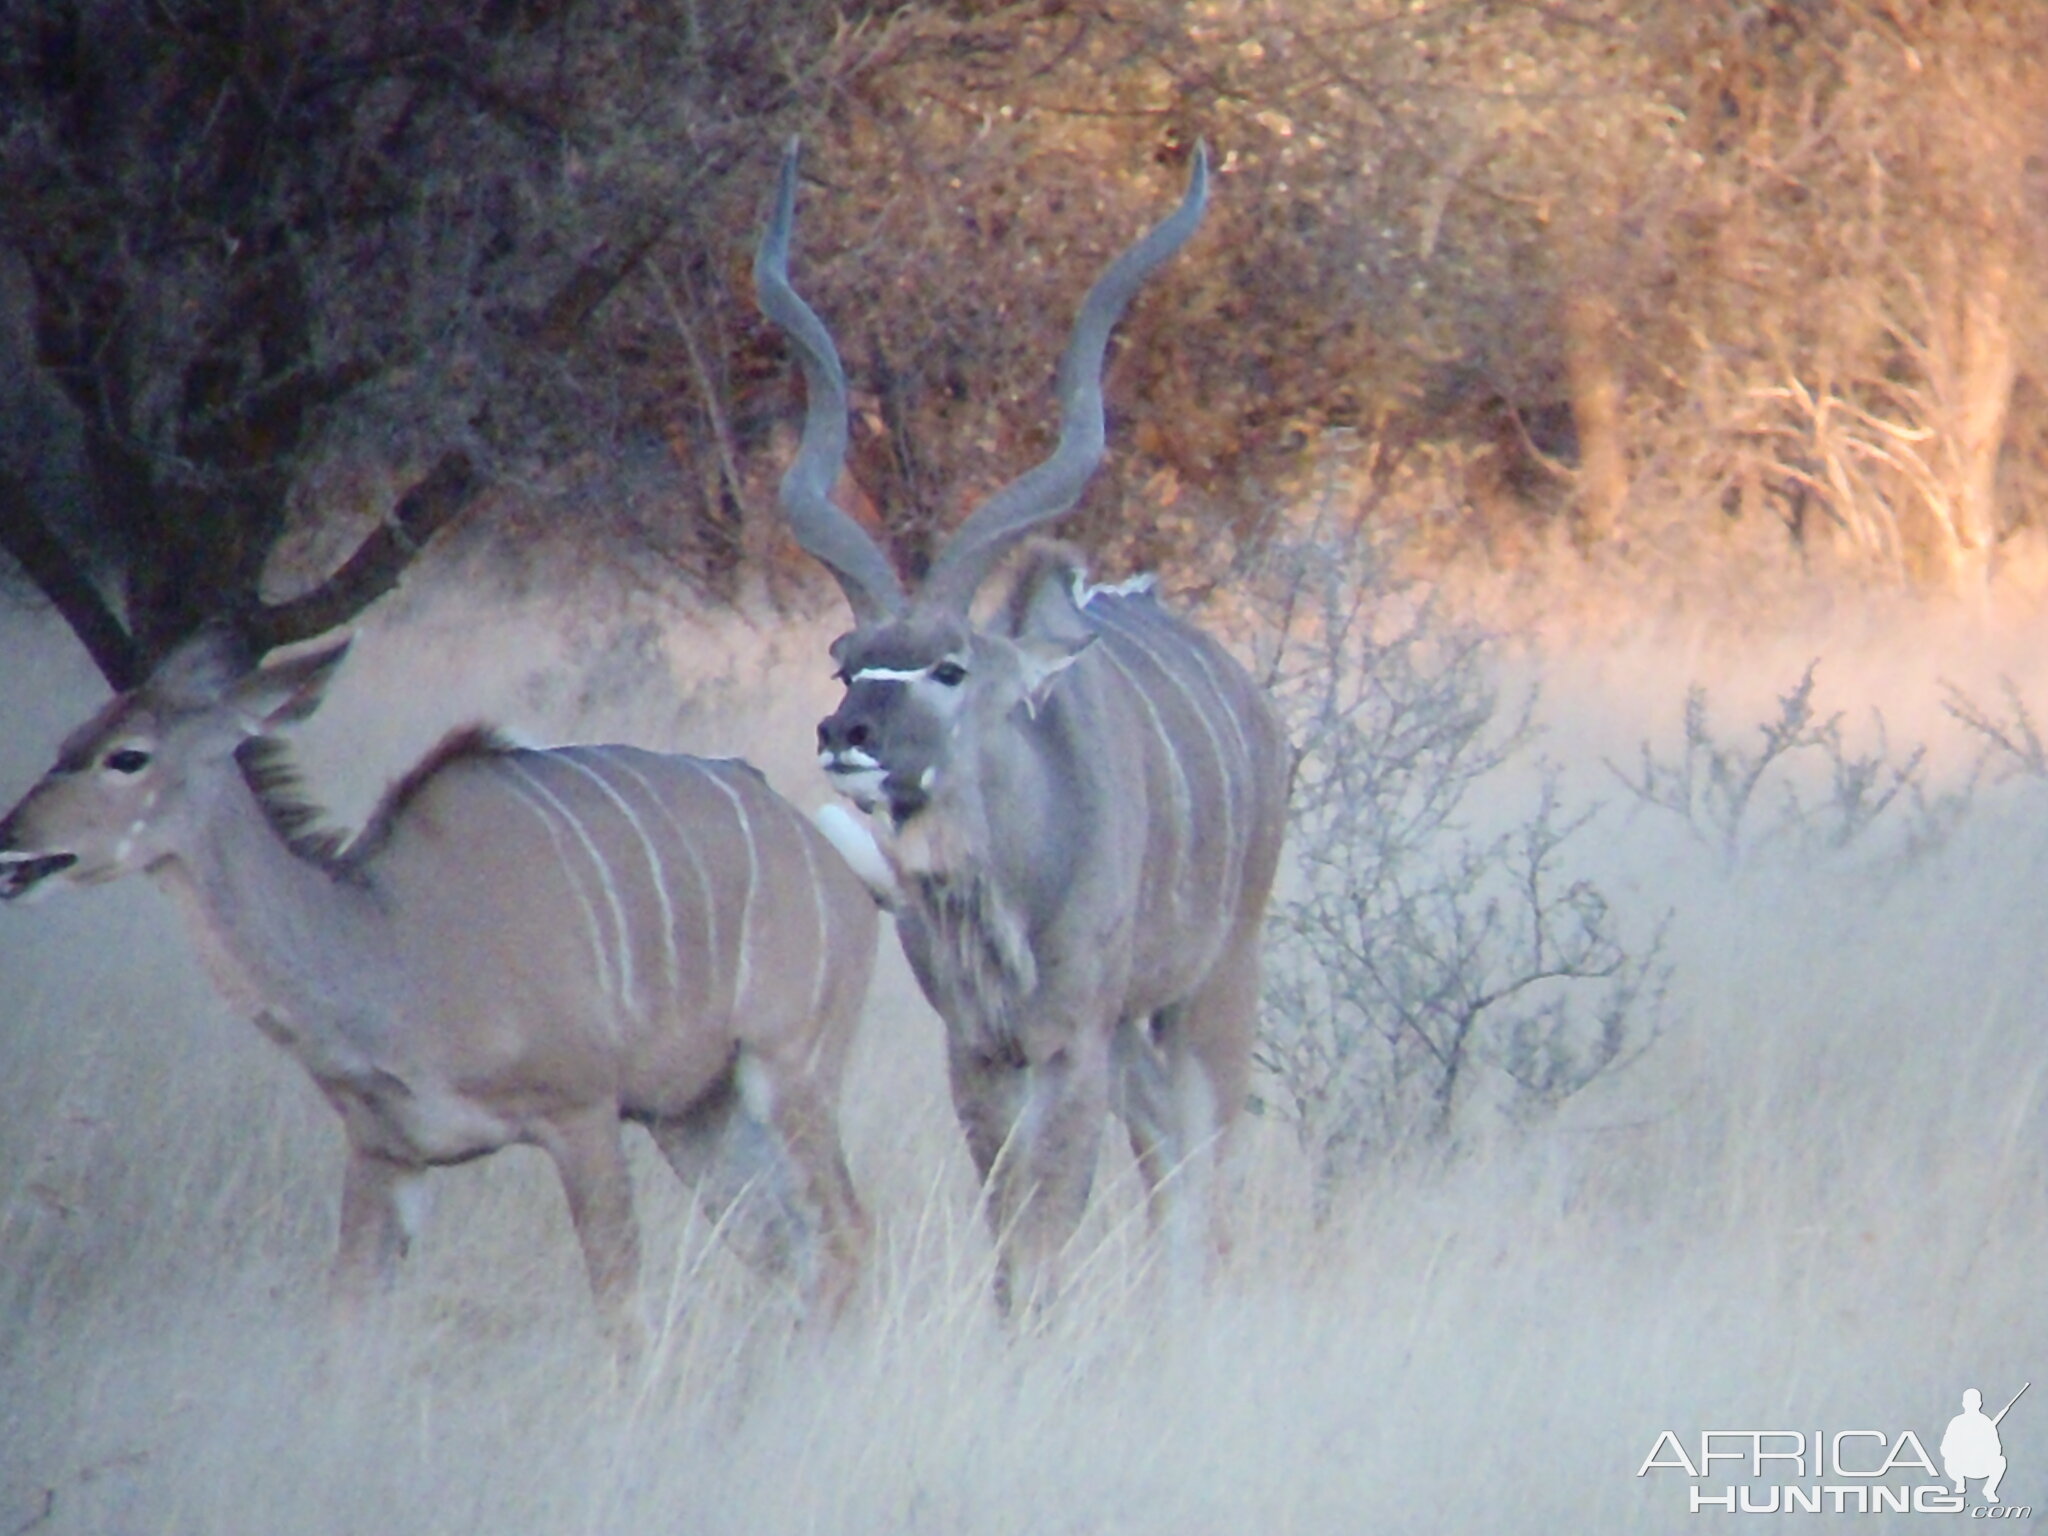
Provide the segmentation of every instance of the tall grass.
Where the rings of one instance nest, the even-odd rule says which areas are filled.
[[[1683,1479],[1635,1473],[1664,1428],[1912,1429],[1932,1448],[1965,1386],[2001,1403],[2030,1376],[2048,1384],[2048,1046],[2039,999],[2048,795],[2019,783],[1980,800],[1949,844],[1908,864],[1759,863],[1732,871],[1654,818],[1609,817],[1598,852],[1608,887],[1673,911],[1671,1018],[1653,1051],[1542,1123],[1475,1143],[1446,1166],[1369,1168],[1317,1223],[1302,1160],[1282,1126],[1245,1123],[1230,1202],[1233,1247],[1209,1288],[1171,1299],[1157,1286],[1126,1153],[1108,1152],[1073,1295],[1037,1324],[1006,1331],[986,1301],[990,1256],[945,1091],[938,1029],[890,945],[849,1082],[845,1127],[855,1178],[879,1226],[875,1271],[851,1321],[821,1337],[726,1256],[646,1145],[634,1145],[658,1335],[646,1367],[617,1380],[601,1350],[561,1198],[542,1156],[518,1150],[437,1176],[436,1207],[394,1296],[355,1334],[331,1332],[318,1296],[336,1217],[341,1137],[310,1083],[210,993],[167,904],[143,884],[70,894],[0,916],[0,1532],[1097,1532],[1636,1531],[1692,1528]],[[353,815],[446,724],[488,713],[535,737],[600,736],[755,755],[800,803],[823,798],[808,774],[809,725],[827,702],[822,628],[795,633],[585,617],[589,592],[491,608],[442,593],[390,615],[367,636],[302,747],[312,785]],[[1646,735],[1675,742],[1686,687],[1704,681],[1731,721],[1814,654],[1805,638],[1703,665],[1677,647],[1539,656],[1551,753],[1591,784]],[[49,624],[10,619],[0,646],[0,800],[13,798],[98,697],[88,671]],[[1828,653],[1835,707],[1881,703],[1896,737],[1937,725],[1940,678],[1970,683],[2028,655],[2031,635],[1931,653],[1935,629]],[[2005,1423],[2007,1504],[2048,1505],[2048,1407],[2029,1397]]]

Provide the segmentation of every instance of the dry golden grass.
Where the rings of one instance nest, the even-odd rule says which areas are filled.
[[[164,899],[139,883],[0,912],[0,1532],[1092,1532],[1633,1531],[1689,1528],[1684,1479],[1636,1472],[1665,1428],[1913,1429],[1931,1448],[1966,1385],[2000,1402],[2032,1376],[2048,1387],[2048,1046],[2039,1003],[2048,790],[2020,785],[1984,798],[1949,848],[1901,871],[1760,864],[1730,878],[1654,819],[1613,817],[1598,856],[1611,891],[1675,914],[1672,1022],[1646,1060],[1534,1130],[1483,1139],[1444,1172],[1386,1171],[1349,1191],[1319,1230],[1284,1127],[1244,1127],[1229,1262],[1200,1296],[1161,1300],[1122,1152],[1110,1153],[1076,1292],[1042,1325],[1008,1333],[985,1301],[989,1254],[945,1094],[937,1027],[890,947],[852,1076],[844,1119],[854,1174],[880,1230],[876,1269],[857,1316],[830,1337],[811,1336],[718,1249],[648,1148],[636,1146],[659,1342],[645,1370],[615,1381],[602,1355],[560,1197],[540,1154],[517,1151],[439,1176],[434,1215],[389,1305],[356,1335],[331,1333],[317,1293],[332,1239],[341,1145],[328,1111],[295,1067],[213,999]],[[756,756],[800,803],[823,798],[808,774],[809,727],[831,694],[821,650],[831,627],[695,626],[588,591],[514,606],[418,597],[379,620],[303,741],[308,776],[348,816],[447,723],[485,713],[536,736],[612,736]],[[1707,681],[1735,725],[1821,647],[1834,706],[1882,702],[1897,736],[1938,734],[1937,679],[1986,685],[2003,665],[2039,698],[2038,634],[1921,621],[1843,640],[1821,633],[1690,652],[1681,637],[1525,660],[1545,680],[1551,751],[1589,789],[1643,736],[1673,734],[1686,683]],[[72,645],[50,626],[9,618],[0,642],[0,800],[27,784],[98,691]],[[2005,1424],[2008,1504],[2048,1505],[2048,1406],[2030,1395]]]

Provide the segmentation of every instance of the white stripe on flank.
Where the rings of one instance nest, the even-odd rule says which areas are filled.
[[[1254,759],[1252,748],[1245,734],[1239,712],[1211,665],[1208,649],[1205,645],[1195,644],[1186,647],[1185,654],[1192,659],[1217,701],[1237,741],[1242,759],[1249,779]]]
[[[1238,839],[1236,834],[1233,777],[1222,740],[1215,730],[1209,710],[1195,696],[1170,663],[1171,658],[1164,659],[1134,631],[1134,626],[1111,621],[1118,635],[1149,660],[1183,699],[1199,722],[1211,748],[1218,774],[1217,787],[1221,801],[1226,857],[1231,866],[1240,866]],[[1232,868],[1228,883],[1234,889],[1240,869]],[[1247,776],[1250,762],[1246,757]]]
[[[740,794],[717,773],[707,773],[707,778],[731,801],[740,827],[746,839],[748,854],[748,880],[742,911],[733,994],[735,1011],[740,1010],[752,975],[751,956],[751,923],[755,895],[759,884],[759,857],[756,839],[744,802]]]
[[[824,1003],[832,939],[829,914],[825,903],[820,873],[808,828],[799,822],[792,827],[803,856],[817,924],[817,959],[809,1018],[816,1021],[820,1016]]]
[[[1212,666],[1207,645],[1197,643],[1185,646],[1183,654],[1191,660],[1214,698],[1216,709],[1227,722],[1238,749],[1242,775],[1237,784],[1250,797],[1257,777],[1256,757],[1237,707]],[[1230,879],[1233,890],[1241,877],[1243,860],[1249,853],[1249,841],[1240,842],[1235,836],[1234,829],[1229,845],[1234,866]],[[1226,807],[1233,821],[1237,802],[1228,773],[1223,784]],[[1258,812],[1255,800],[1247,799],[1249,817],[1256,823]],[[1204,720],[1213,720],[1214,714],[1204,711]]]
[[[603,853],[573,810],[515,756],[509,760],[539,794],[552,804],[582,844],[592,863],[616,924],[619,989],[618,996],[628,1010],[635,1009],[635,979],[629,932],[624,906]]]
[[[719,916],[715,891],[699,853],[692,831],[679,820],[664,795],[638,773],[620,764],[621,768],[646,788],[653,803],[689,862],[701,895],[701,907],[705,928],[705,951],[710,970],[705,982],[704,1000],[707,1008],[715,1007],[720,987],[726,979],[723,972]],[[690,760],[676,764],[698,777],[713,777],[700,761]]]
[[[515,799],[528,807],[546,831],[565,878],[585,916],[598,983],[605,996],[616,1001],[617,991],[606,956],[606,949],[597,913],[581,878],[568,858],[561,829],[547,807],[534,797],[531,775],[519,766],[517,756],[504,753],[493,760],[506,768],[505,786]]]
[[[681,964],[675,936],[675,916],[667,887],[666,872],[659,850],[636,812],[599,770],[599,765],[625,773],[645,790],[646,785],[610,755],[591,748],[569,748],[556,754],[566,763],[586,775],[616,806],[640,841],[648,865],[649,875],[661,912],[661,930],[668,988],[667,1001],[672,1005],[680,1000]],[[597,767],[585,761],[586,757],[596,758]],[[621,943],[630,946],[630,931]]]
[[[1186,861],[1186,847],[1194,813],[1192,791],[1175,745],[1146,689],[1111,647],[1101,645],[1101,650],[1114,669],[1123,677],[1142,704],[1172,772],[1177,791],[1177,819],[1170,845],[1173,867],[1168,884],[1174,906],[1178,911]]]

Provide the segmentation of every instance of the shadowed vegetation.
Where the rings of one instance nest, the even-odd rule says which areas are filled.
[[[860,5],[512,0],[239,6],[130,3],[17,7],[0,28],[0,545],[120,683],[208,618],[227,618],[259,643],[304,638],[350,619],[449,526],[636,547],[723,597],[787,559],[768,493],[798,410],[788,360],[755,311],[744,265],[777,148],[794,131],[810,141],[805,290],[839,317],[854,398],[852,491],[913,573],[964,508],[1042,452],[1052,428],[1045,388],[1073,294],[1178,181],[1197,137],[1218,149],[1212,227],[1134,315],[1110,371],[1115,453],[1072,530],[1116,566],[1163,564],[1199,584],[1269,536],[1332,431],[1361,444],[1361,497],[1421,522],[1420,555],[1513,565],[1556,543],[1636,574],[1678,580],[1707,562],[1978,591],[2001,571],[2032,572],[2048,427],[2038,356],[2047,14],[2022,1],[1826,0],[1780,5],[1453,0],[1291,5]]]

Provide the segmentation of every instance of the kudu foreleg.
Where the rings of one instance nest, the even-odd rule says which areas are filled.
[[[351,1145],[344,1174],[337,1251],[330,1273],[330,1296],[336,1315],[346,1322],[357,1319],[373,1295],[390,1287],[411,1239],[401,1206],[402,1191],[420,1174],[415,1169]]]
[[[1042,1308],[1057,1299],[1064,1253],[1086,1210],[1109,1102],[1107,1042],[1077,1040],[1025,1066],[990,1060],[956,1048],[950,1062],[955,1106],[984,1187],[989,1220],[999,1247],[995,1299],[1006,1314],[1019,1305]]]

